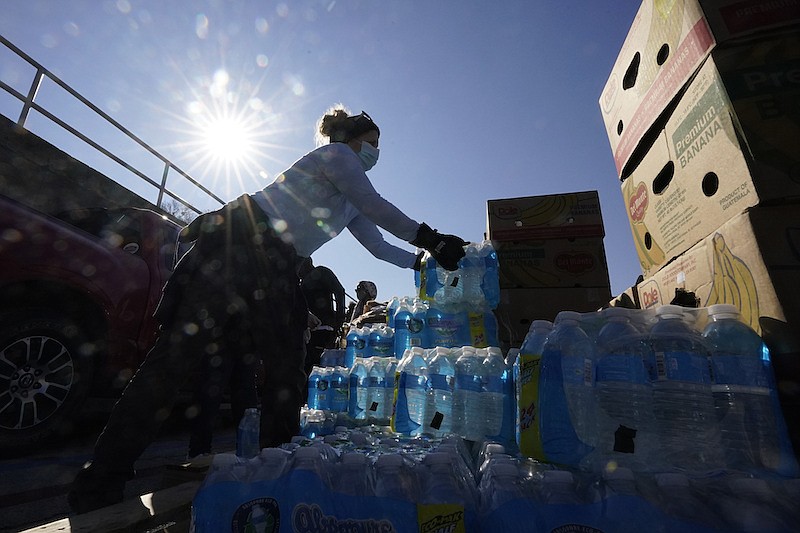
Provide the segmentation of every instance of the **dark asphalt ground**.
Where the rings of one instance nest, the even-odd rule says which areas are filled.
[[[79,469],[91,456],[93,445],[105,422],[107,413],[96,413],[84,415],[81,421],[81,432],[73,435],[61,445],[34,451],[28,455],[0,460],[0,533],[17,532],[43,525],[69,516],[70,512],[66,498],[70,483]],[[181,483],[187,480],[176,478],[176,465],[184,464],[188,442],[188,424],[177,414],[180,410],[176,409],[173,415],[164,426],[157,440],[150,445],[135,465],[137,477],[126,485],[125,500]],[[228,417],[228,411],[224,410],[214,436],[213,448],[216,453],[235,450],[235,429]]]

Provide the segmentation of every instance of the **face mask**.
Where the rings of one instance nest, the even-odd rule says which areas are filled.
[[[379,150],[366,141],[361,141],[361,148],[357,155],[359,156],[364,171],[367,171],[374,167],[378,160],[379,156]]]

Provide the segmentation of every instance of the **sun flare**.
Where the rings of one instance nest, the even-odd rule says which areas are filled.
[[[202,129],[201,137],[205,146],[212,158],[220,162],[235,164],[240,163],[254,152],[254,138],[248,130],[247,125],[244,121],[226,117],[211,119]]]

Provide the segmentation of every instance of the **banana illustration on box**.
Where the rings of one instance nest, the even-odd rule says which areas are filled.
[[[722,234],[717,233],[712,237],[713,251],[713,282],[706,306],[721,303],[726,303],[734,305],[740,310],[741,320],[757,331],[760,331],[758,295],[754,278],[747,264],[733,253],[727,245]]]
[[[577,198],[573,195],[554,195],[543,198],[534,205],[520,212],[518,218],[527,226],[532,226],[544,224],[561,224],[571,215],[572,209],[577,204]]]

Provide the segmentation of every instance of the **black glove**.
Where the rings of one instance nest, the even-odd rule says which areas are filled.
[[[458,269],[458,262],[465,254],[463,247],[469,244],[457,236],[445,234],[440,234],[435,230],[431,229],[427,224],[423,223],[420,226],[416,238],[410,244],[424,249],[431,253],[437,263],[447,270],[453,271]]]
[[[421,252],[417,254],[415,262],[412,269],[418,272],[421,270],[422,260],[424,256],[424,252]]]

